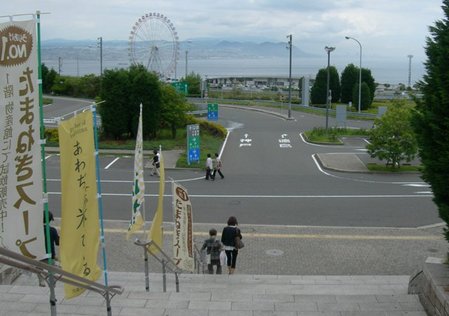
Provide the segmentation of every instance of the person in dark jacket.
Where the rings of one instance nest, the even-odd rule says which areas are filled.
[[[235,216],[230,216],[227,222],[228,226],[224,227],[221,238],[221,242],[223,243],[225,251],[227,258],[228,273],[232,275],[235,271],[237,255],[238,255],[238,250],[235,246],[235,237],[242,237],[240,230],[237,226],[238,224],[237,220]]]
[[[213,228],[209,230],[209,238],[205,240],[201,249],[202,250],[206,249],[206,253],[208,257],[207,263],[208,267],[208,273],[213,275],[214,271],[213,266],[216,265],[216,274],[222,274],[222,269],[220,261],[220,253],[222,249],[222,245],[220,241],[216,239],[217,235],[217,230]]]
[[[60,237],[55,227],[50,226],[50,222],[54,221],[54,218],[52,212],[48,211],[49,215],[49,220],[48,224],[50,229],[50,244],[51,256],[53,260],[57,260],[55,246],[59,246],[59,241]],[[47,248],[47,239],[46,226],[45,211],[44,213],[43,223],[44,225],[44,229],[45,245],[46,253],[50,253],[49,252]]]

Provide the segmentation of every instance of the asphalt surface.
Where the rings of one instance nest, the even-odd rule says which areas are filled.
[[[262,274],[330,274],[341,275],[410,274],[421,266],[427,256],[444,257],[447,250],[447,243],[442,237],[442,228],[428,187],[417,174],[369,174],[364,169],[364,163],[369,160],[361,149],[360,140],[349,140],[350,144],[346,146],[323,147],[305,143],[301,137],[301,131],[311,128],[324,118],[294,112],[298,117],[293,120],[285,120],[285,112],[267,114],[221,108],[221,123],[231,131],[223,155],[225,180],[205,181],[203,170],[173,170],[173,164],[179,152],[164,151],[168,175],[187,187],[194,205],[195,243],[200,246],[210,227],[214,227],[220,232],[229,215],[238,215],[246,246],[239,255],[238,269],[241,273]],[[124,193],[130,187],[129,172],[132,168],[132,151],[129,157],[118,160],[105,169],[115,158],[114,153],[108,153],[102,160],[102,178],[105,182],[106,235],[109,269],[113,271],[143,271],[142,251],[124,238],[129,215],[129,193]],[[58,177],[59,159],[50,152],[47,161],[50,172],[50,205],[59,205]],[[146,202],[149,208],[156,203],[158,180],[145,175],[149,190]],[[165,246],[171,243],[171,212],[166,211],[164,218],[166,228]],[[165,209],[171,210],[170,194],[166,194]],[[350,126],[364,127],[370,123],[355,121]],[[161,267],[152,262],[151,271],[159,272]],[[265,145],[275,143],[275,147]],[[289,144],[293,147],[280,147]]]

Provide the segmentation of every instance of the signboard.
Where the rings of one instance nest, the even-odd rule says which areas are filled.
[[[208,120],[213,121],[217,121],[218,119],[218,104],[208,104]]]
[[[34,259],[43,259],[45,255],[43,219],[43,209],[42,166],[41,161],[38,68],[36,24],[34,20],[3,23],[0,26],[0,130],[0,246]]]
[[[174,224],[173,243],[173,259],[177,267],[185,271],[194,272],[193,229],[193,224],[192,207],[190,199],[186,189],[182,186],[174,182],[173,187]]]
[[[342,104],[343,105],[337,105],[336,108],[336,118],[337,126],[339,127],[341,126],[346,127],[346,123],[347,115],[346,105]]]
[[[185,82],[174,82],[170,84],[175,88],[176,92],[186,95],[188,94],[188,84]]]
[[[200,135],[199,124],[193,124],[187,126],[187,160],[189,165],[192,162],[199,162],[200,158]]]

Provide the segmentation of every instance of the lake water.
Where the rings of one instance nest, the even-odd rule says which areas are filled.
[[[209,78],[218,77],[288,77],[289,71],[289,59],[281,58],[228,59],[222,58],[210,58],[208,59],[194,59],[188,60],[188,72],[194,72],[200,74],[204,79],[205,75]],[[373,59],[362,62],[362,67],[370,69],[374,78],[377,83],[384,83],[397,84],[399,83],[408,84],[408,59],[404,58],[404,60],[398,61],[393,61],[385,59]],[[98,75],[100,72],[100,60],[84,60],[62,59],[61,75],[81,76],[93,73]],[[303,76],[308,76],[315,77],[319,69],[327,67],[327,59],[319,58],[297,58],[292,60],[292,78],[299,78]],[[411,71],[411,83],[413,84],[421,79],[425,72],[424,66],[421,62],[413,61]],[[109,60],[105,59],[103,62],[103,69],[126,68],[131,64],[128,60]],[[333,60],[330,64],[336,67],[340,74],[349,63],[353,63],[358,67],[358,59],[353,61],[347,59]],[[182,59],[177,62],[176,76],[172,77],[180,78],[185,75],[185,60]],[[58,60],[49,60],[44,57],[42,61],[50,68],[54,69],[58,72]]]

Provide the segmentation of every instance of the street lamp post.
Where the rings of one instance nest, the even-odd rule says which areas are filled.
[[[288,117],[290,120],[291,116],[291,96],[292,80],[291,76],[292,70],[292,36],[291,34],[286,37],[290,40],[288,41],[289,55],[289,83],[288,100],[289,104],[288,113]]]
[[[358,111],[360,114],[361,110],[361,87],[362,69],[362,46],[360,42],[356,39],[352,37],[345,36],[346,39],[351,39],[357,42],[359,46],[360,50],[359,71],[359,78],[358,104]]]
[[[186,50],[185,53],[185,79],[187,78],[188,74],[188,50]]]
[[[408,87],[411,88],[411,63],[413,56],[414,55],[409,55],[407,56],[409,60],[408,71]]]
[[[98,37],[98,46],[100,49],[100,75],[102,78],[103,70],[103,42],[102,37]]]
[[[327,46],[325,48],[325,52],[326,50],[328,56],[327,71],[327,77],[326,96],[326,133],[328,130],[328,117],[330,104],[331,100],[330,83],[330,53],[335,50],[335,47],[331,47]]]

